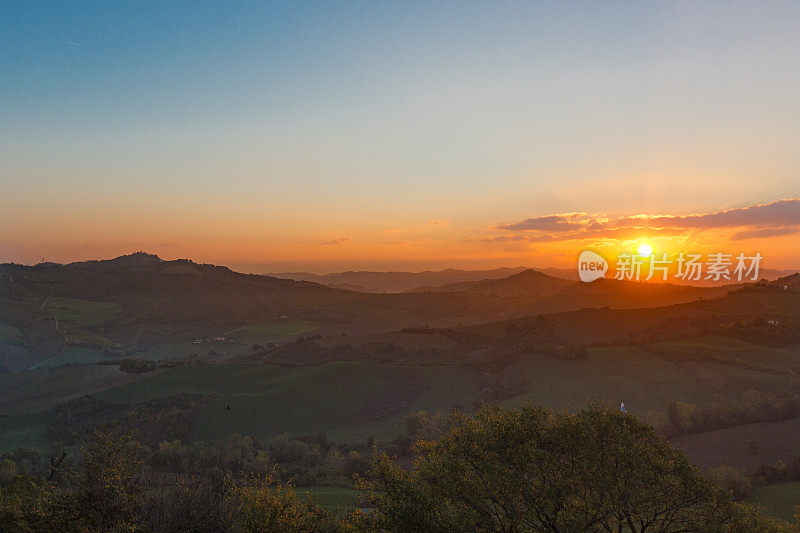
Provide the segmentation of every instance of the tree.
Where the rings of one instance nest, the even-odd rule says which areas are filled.
[[[712,483],[704,479],[681,453],[671,448],[651,427],[628,414],[596,405],[573,415],[528,405],[514,409],[486,408],[473,417],[455,413],[450,428],[438,442],[423,442],[417,445],[418,458],[412,472],[406,472],[386,456],[378,457],[370,477],[360,482],[375,510],[371,518],[374,528],[395,531],[599,531],[715,531],[738,530],[739,524],[758,523],[761,530],[769,526],[756,512],[740,507]]]

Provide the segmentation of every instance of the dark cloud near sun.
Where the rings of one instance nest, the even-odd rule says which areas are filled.
[[[552,232],[566,232],[579,230],[591,226],[595,227],[599,226],[602,227],[595,219],[586,215],[586,213],[570,213],[566,214],[559,214],[544,216],[533,218],[529,218],[521,222],[499,226],[499,229],[519,231],[522,230],[528,231],[532,230]]]
[[[502,230],[508,234],[485,238],[484,242],[550,242],[593,238],[626,239],[639,236],[678,235],[691,231],[700,231],[724,228],[743,228],[731,237],[735,240],[784,236],[800,232],[800,198],[790,198],[767,203],[708,213],[684,215],[643,214],[622,216],[611,221],[602,216],[583,213],[555,214],[526,219],[520,222],[500,225],[496,228]]]

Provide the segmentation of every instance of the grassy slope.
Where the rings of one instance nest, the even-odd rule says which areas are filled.
[[[146,357],[152,360],[177,361],[186,359],[195,354],[198,359],[209,359],[211,351],[218,355],[227,354],[239,354],[246,353],[250,350],[250,346],[241,345],[223,342],[201,342],[196,344],[192,341],[184,341],[158,345],[151,348],[146,352]]]
[[[33,369],[41,369],[54,368],[69,364],[78,364],[85,365],[112,358],[99,349],[80,346],[67,346],[59,353],[35,365]]]
[[[798,456],[797,442],[800,441],[800,420],[789,420],[772,423],[761,423],[738,426],[697,434],[685,435],[671,439],[673,444],[684,450],[691,460],[701,468],[715,467],[724,464],[751,470],[761,464],[770,464],[780,460],[794,459]],[[749,442],[755,442],[757,446],[756,454],[752,454],[749,449]]]
[[[51,419],[53,407],[60,402],[144,377],[144,375],[135,375],[122,373],[114,366],[83,366],[48,370],[0,374],[0,453],[22,447],[39,450],[46,450],[49,445],[46,434],[46,424]]]
[[[17,448],[33,449],[42,452],[48,450],[49,444],[46,433],[46,427],[49,417],[47,412],[5,417],[0,417],[0,453],[9,452]]]
[[[83,366],[41,371],[32,371],[0,374],[0,414],[9,416],[35,413],[47,410],[59,403],[68,399],[92,393],[147,377],[142,374],[127,374],[112,366]]]
[[[43,312],[50,314],[56,317],[60,320],[66,320],[75,324],[90,325],[100,324],[122,312],[122,308],[119,304],[111,302],[106,302],[92,301],[68,298],[53,297],[48,299],[43,308]]]
[[[702,337],[659,343],[658,346],[679,353],[693,354],[697,349],[710,354],[717,359],[750,364],[778,370],[787,371],[800,368],[800,344],[778,348],[767,347],[741,340],[724,337],[717,335],[707,335]]]
[[[479,372],[469,367],[392,365],[354,362],[340,362],[308,367],[229,365],[182,366],[100,393],[102,398],[123,403],[134,403],[185,392],[217,395],[217,399],[202,407],[196,415],[196,438],[215,439],[234,433],[248,434],[267,440],[284,432],[296,435],[325,431],[337,439],[360,439],[370,435],[385,438],[403,430],[402,419],[406,414],[420,410],[449,412],[455,404],[470,409],[483,387]],[[559,408],[579,408],[593,400],[614,402],[625,401],[629,410],[645,417],[649,411],[663,411],[669,398],[704,404],[722,398],[736,397],[748,388],[770,390],[788,383],[790,378],[713,364],[680,364],[667,361],[635,348],[592,348],[587,359],[579,361],[563,361],[542,357],[531,357],[527,363],[532,382],[525,394],[513,401],[527,400]]]
[[[10,325],[0,323],[0,343],[5,344],[17,345],[24,346],[24,335],[17,327]]]
[[[295,491],[299,496],[312,498],[318,505],[330,509],[346,510],[357,507],[362,496],[361,492],[355,489],[333,486],[318,486],[306,488],[296,488]]]
[[[285,320],[274,322],[265,322],[241,327],[227,333],[226,336],[252,344],[263,344],[280,342],[295,336],[315,331],[319,329],[319,325],[313,322],[302,320]]]
[[[196,437],[211,440],[237,433],[249,434],[263,440],[285,433],[293,434],[311,434],[323,430],[336,439],[362,439],[369,435],[388,436],[401,430],[403,415],[420,410],[449,411],[456,402],[467,403],[477,395],[477,381],[473,371],[465,368],[429,366],[425,367],[384,365],[345,362],[309,367],[253,366],[227,365],[177,367],[148,379],[104,392],[99,396],[112,401],[135,403],[156,397],[185,392],[215,393],[219,398],[199,409],[195,421]]]
[[[565,361],[542,357],[533,357],[529,360],[533,383],[525,397],[531,401],[559,408],[563,407],[580,408],[588,401],[597,400],[616,402],[624,401],[629,410],[644,415],[650,410],[663,410],[668,399],[678,398],[701,403],[711,400],[711,394],[698,380],[695,374],[683,366],[668,362],[633,347],[593,348],[586,359],[577,361]]]
[[[794,522],[795,507],[800,506],[800,482],[793,482],[791,483],[781,483],[757,488],[748,496],[747,501],[758,504],[764,507],[768,515],[780,520]]]

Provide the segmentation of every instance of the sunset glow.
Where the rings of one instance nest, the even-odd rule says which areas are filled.
[[[766,11],[755,4],[661,4],[657,7],[549,4],[473,4],[467,9],[428,9],[400,4],[356,6],[256,5],[222,14],[208,7],[145,3],[111,23],[104,9],[51,5],[45,17],[22,3],[7,7],[0,23],[0,47],[6,51],[0,88],[4,101],[0,137],[0,260],[28,263],[112,257],[137,250],[236,266],[246,271],[463,268],[498,266],[568,266],[585,246],[613,253],[645,238],[655,251],[760,251],[771,268],[791,268],[800,265],[797,113],[799,16],[789,3]]]

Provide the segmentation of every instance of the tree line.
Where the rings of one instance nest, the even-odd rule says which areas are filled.
[[[487,531],[600,532],[693,531],[797,531],[796,526],[770,521],[758,509],[735,502],[731,494],[703,475],[649,426],[633,416],[597,404],[574,414],[525,404],[514,408],[487,407],[472,416],[455,411],[444,427],[438,417],[417,416],[407,418],[408,431],[416,436],[414,466],[403,468],[392,455],[376,450],[365,471],[353,473],[369,511],[338,512],[324,509],[303,497],[269,471],[250,471],[238,478],[227,474],[216,476],[149,463],[143,445],[134,439],[99,433],[66,464],[52,457],[47,471],[36,475],[11,470],[8,457],[0,462],[0,531],[19,531]],[[160,456],[167,461],[172,451],[165,445]],[[279,453],[294,454],[291,445]]]

